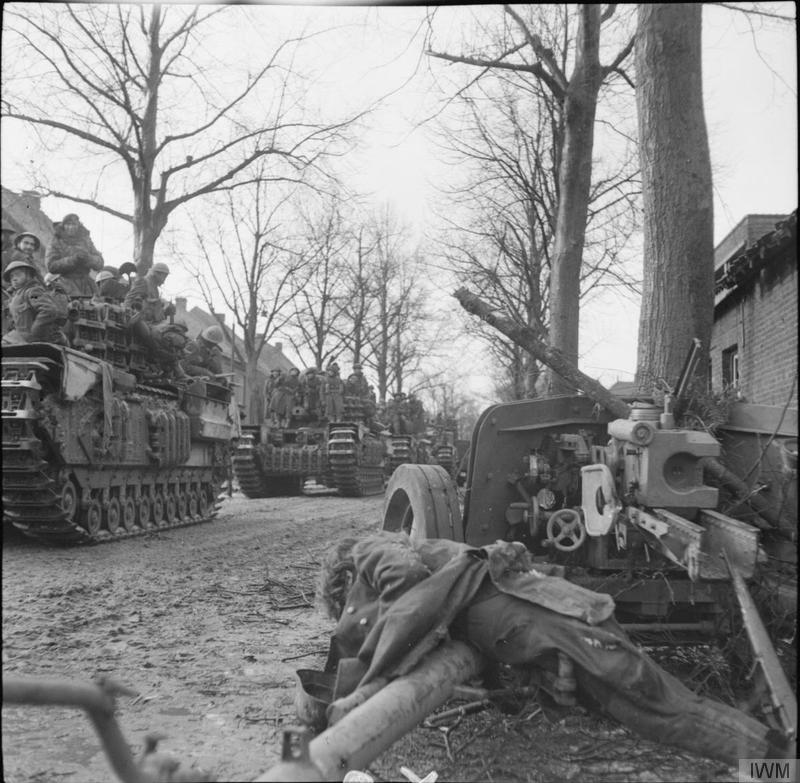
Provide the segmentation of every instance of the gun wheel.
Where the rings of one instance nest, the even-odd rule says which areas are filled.
[[[387,487],[384,508],[382,529],[390,531],[405,531],[412,539],[441,538],[464,542],[464,533],[455,486],[447,472],[439,466],[430,465],[404,464],[395,470]]]

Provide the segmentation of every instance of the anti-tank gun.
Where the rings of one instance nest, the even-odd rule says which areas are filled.
[[[742,581],[755,575],[760,557],[759,528],[718,511],[719,489],[704,482],[710,473],[736,489],[737,478],[728,476],[717,459],[721,446],[709,433],[677,426],[671,404],[683,394],[698,354],[695,346],[674,389],[668,390],[663,406],[648,400],[628,405],[586,378],[586,395],[529,400],[492,406],[481,415],[472,434],[463,513],[447,476],[433,466],[402,466],[392,477],[387,488],[383,527],[423,537],[446,537],[480,546],[502,539],[524,541],[536,561],[562,565],[571,580],[614,597],[618,617],[636,634],[658,634],[658,640],[708,639],[726,631],[730,618],[731,580],[723,554]],[[456,292],[463,304],[525,347],[524,330],[491,311],[467,292]],[[786,678],[778,665],[766,676],[767,681]],[[547,355],[546,348],[541,352],[557,366],[564,357]],[[760,645],[773,647],[762,631]],[[791,737],[797,726],[783,726]],[[766,658],[759,654],[757,662],[764,668]],[[571,380],[581,376],[574,367]]]

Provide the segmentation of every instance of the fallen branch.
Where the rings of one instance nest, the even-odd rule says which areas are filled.
[[[286,657],[281,659],[282,662],[285,662],[298,659],[315,655],[324,655],[328,653],[328,648],[319,648],[321,649],[314,650],[304,653],[292,656]]]
[[[548,346],[539,340],[533,330],[494,310],[485,302],[465,288],[459,288],[453,295],[465,309],[502,333],[537,359],[549,367],[566,381],[584,393],[614,415],[621,418],[628,418],[631,410],[626,403],[613,395],[600,383],[583,373],[563,356],[561,352]]]

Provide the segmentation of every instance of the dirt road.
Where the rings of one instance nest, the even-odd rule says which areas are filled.
[[[90,548],[55,549],[7,535],[3,549],[3,674],[60,677],[88,680],[104,675],[136,690],[139,697],[118,699],[118,715],[123,732],[138,755],[146,732],[167,734],[161,748],[184,762],[212,771],[220,781],[249,781],[279,760],[282,727],[294,724],[294,670],[323,667],[331,623],[312,610],[313,586],[321,555],[338,536],[376,530],[383,498],[348,499],[326,496],[251,500],[236,496],[225,501],[216,522]],[[581,780],[614,781],[735,780],[735,770],[640,740],[614,724],[575,709],[564,712],[530,701],[519,713],[507,716],[495,708],[466,718],[451,733],[449,754],[441,730],[418,728],[369,767],[376,780],[400,780],[400,764],[422,775],[436,769],[440,780],[520,781]],[[71,783],[109,783],[115,779],[90,724],[77,709],[4,706],[2,740],[4,780],[8,783],[64,781]]]

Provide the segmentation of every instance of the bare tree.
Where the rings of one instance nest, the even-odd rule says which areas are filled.
[[[297,244],[297,253],[304,262],[304,274],[293,276],[292,318],[287,330],[289,341],[298,354],[316,367],[323,368],[325,364],[339,357],[346,345],[342,335],[346,318],[347,255],[351,245],[351,233],[343,218],[341,199],[336,193],[322,199],[309,200],[299,209],[300,235]]]
[[[367,328],[375,308],[375,298],[374,293],[379,282],[375,278],[375,271],[372,264],[372,256],[376,248],[374,239],[363,223],[354,231],[355,235],[348,255],[352,252],[352,258],[346,258],[345,289],[342,301],[343,305],[344,325],[338,335],[344,347],[352,357],[353,363],[363,364],[371,358],[371,350],[367,336]]]
[[[701,42],[702,6],[689,4],[639,5],[636,53],[637,97],[644,204],[644,287],[639,329],[637,385],[649,391],[658,378],[673,382],[678,376],[693,338],[700,338],[704,356],[698,364],[698,379],[702,382],[707,374],[707,356],[713,322],[713,198],[709,149],[702,97]]]
[[[407,227],[387,208],[374,215],[367,227],[372,248],[370,268],[372,306],[363,323],[368,353],[368,364],[377,379],[376,392],[379,401],[384,402],[389,392],[416,391],[420,386],[419,371],[426,360],[435,359],[442,338],[436,320],[430,313],[422,259],[414,248]]]
[[[259,422],[263,416],[263,390],[258,380],[258,365],[264,346],[285,327],[293,315],[294,283],[298,275],[303,275],[309,262],[292,249],[284,214],[291,194],[264,179],[236,191],[222,194],[218,208],[203,215],[202,220],[192,219],[195,242],[201,261],[197,262],[194,247],[180,252],[186,266],[191,272],[211,312],[221,304],[232,316],[237,336],[241,335],[244,350],[246,411],[248,422]]]
[[[469,282],[482,291],[486,300],[546,338],[549,324],[550,281],[558,199],[558,157],[554,152],[561,148],[560,110],[549,93],[537,83],[499,75],[495,86],[487,77],[456,99],[465,109],[443,131],[443,144],[455,158],[464,183],[449,189],[442,218],[451,229],[444,239],[444,255],[457,272],[460,282]],[[638,186],[633,158],[623,155],[612,164],[605,162],[591,187],[580,287],[581,302],[602,285],[636,286],[621,259],[624,245],[636,225]],[[535,396],[540,364],[501,334],[471,320],[470,325],[488,343],[499,368],[498,393],[504,400]]]
[[[578,7],[578,24],[574,41],[575,49],[572,72],[568,77],[563,61],[559,62],[552,49],[546,45],[532,24],[524,18],[516,6],[504,5],[504,13],[519,32],[522,40],[514,41],[510,30],[505,37],[502,48],[491,56],[455,55],[429,50],[427,54],[444,60],[476,66],[486,71],[500,69],[528,75],[538,80],[550,94],[559,110],[562,138],[556,154],[558,161],[558,198],[554,232],[550,289],[550,310],[549,339],[551,347],[561,352],[570,362],[577,363],[580,286],[584,244],[592,180],[592,157],[596,108],[601,85],[614,74],[624,74],[621,67],[633,48],[633,39],[629,40],[606,66],[600,65],[600,26],[613,16],[616,8],[612,3],[603,12],[598,4],[583,4]],[[550,392],[564,391],[562,380],[553,374],[550,384]]]
[[[70,172],[65,186],[37,183],[47,194],[86,204],[132,224],[135,262],[141,274],[151,267],[154,247],[172,212],[198,197],[252,183],[251,165],[266,158],[273,164],[272,179],[295,179],[324,155],[328,146],[341,138],[346,122],[324,124],[306,118],[295,78],[293,53],[314,37],[310,32],[284,40],[262,55],[260,65],[237,79],[230,64],[215,68],[205,53],[204,37],[225,19],[240,18],[247,10],[187,6],[79,4],[29,4],[4,8],[4,85],[1,117],[27,123],[52,150],[60,150],[68,139],[78,143],[83,164]],[[125,210],[118,188],[103,188],[100,180],[121,167],[129,180],[132,209]],[[100,164],[95,184],[83,183],[90,156]],[[18,72],[29,78],[32,69],[37,75],[35,91],[30,89],[30,78],[16,79]]]

